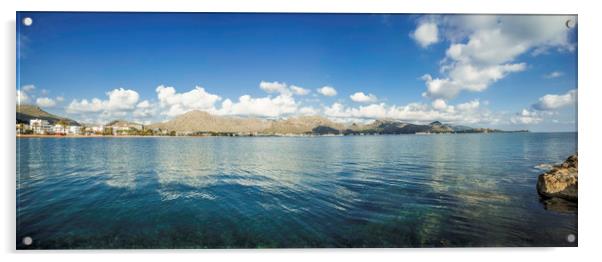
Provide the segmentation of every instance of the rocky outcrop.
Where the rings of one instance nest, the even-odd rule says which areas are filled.
[[[537,189],[539,194],[545,197],[556,197],[572,201],[577,201],[578,191],[578,159],[577,154],[575,154],[566,159],[562,164],[555,166],[549,171],[538,176]]]

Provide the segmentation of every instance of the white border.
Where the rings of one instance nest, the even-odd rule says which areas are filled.
[[[0,114],[2,146],[0,158],[2,171],[1,231],[0,242],[2,261],[37,261],[111,261],[116,259],[131,260],[158,261],[227,259],[232,261],[265,260],[272,261],[291,260],[296,261],[336,259],[342,261],[373,261],[379,259],[413,260],[436,259],[442,261],[462,261],[475,260],[479,261],[566,260],[579,260],[596,259],[599,255],[597,248],[600,244],[600,215],[602,207],[597,200],[597,185],[602,182],[597,164],[602,156],[600,138],[602,131],[599,102],[601,85],[595,77],[600,75],[600,35],[602,9],[596,8],[595,1],[525,0],[486,1],[460,0],[366,1],[353,0],[292,2],[272,0],[249,1],[239,0],[226,0],[210,2],[187,0],[116,0],[94,1],[59,0],[10,0],[0,2],[2,19],[2,38],[0,51],[3,59],[1,74],[4,82],[0,106]],[[15,252],[15,135],[13,125],[15,114],[15,14],[16,10],[23,11],[169,11],[192,12],[354,12],[369,13],[454,13],[579,14],[579,79],[579,144],[581,183],[579,210],[579,248],[502,248],[456,249],[354,249],[334,250],[330,249],[280,250],[184,250],[110,251],[59,251]]]

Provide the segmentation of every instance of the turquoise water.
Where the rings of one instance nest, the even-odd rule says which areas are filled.
[[[566,240],[568,234],[577,234],[576,204],[564,203],[559,208],[551,207],[538,197],[535,188],[539,164],[560,162],[577,150],[577,133],[500,133],[494,134],[413,135],[329,137],[219,137],[199,138],[183,137],[143,138],[17,138],[17,245],[18,249],[43,248],[219,248],[295,247],[407,247],[480,246],[577,246]],[[33,245],[26,246],[21,241],[26,236],[33,238]]]

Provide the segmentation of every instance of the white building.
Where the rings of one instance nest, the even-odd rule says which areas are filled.
[[[30,126],[33,131],[34,134],[47,134],[51,132],[53,128],[52,127],[47,120],[37,119],[31,119],[30,122]]]
[[[66,134],[66,130],[65,126],[57,124],[53,126],[53,130],[52,128],[54,134],[64,134],[62,135]]]
[[[77,135],[81,134],[81,128],[80,126],[76,126],[70,125],[72,126],[68,126],[67,130],[67,134],[73,135]]]

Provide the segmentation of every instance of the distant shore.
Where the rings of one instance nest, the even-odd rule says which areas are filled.
[[[15,136],[17,137],[15,138],[134,138],[155,137],[175,137],[173,136],[142,136],[138,135],[118,136],[106,135],[108,136],[100,135],[41,135],[23,134],[19,134]]]
[[[435,133],[425,134],[421,133],[409,134],[376,134],[354,135],[345,135],[341,134],[337,135],[302,134],[271,134],[249,135],[244,135],[240,134],[236,135],[173,135],[175,136],[167,135],[51,135],[29,134],[17,134],[15,138],[156,138],[179,137],[198,138],[221,137],[333,137],[378,136],[386,136],[409,135],[423,136],[442,135],[474,134],[484,134],[507,133],[523,133],[521,132],[505,132],[483,133],[459,133]]]

